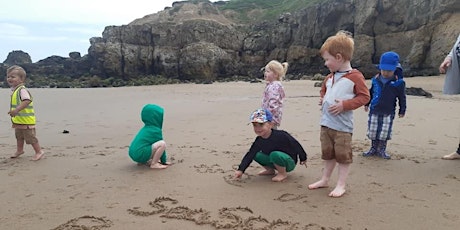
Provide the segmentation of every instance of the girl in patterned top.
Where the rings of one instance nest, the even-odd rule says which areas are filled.
[[[283,99],[285,98],[285,94],[284,89],[281,82],[286,73],[288,68],[288,62],[281,63],[275,60],[272,60],[265,66],[264,71],[264,78],[267,83],[263,95],[262,104],[262,108],[268,110],[272,113],[273,117],[273,128],[276,129],[280,126],[282,117],[283,103]]]

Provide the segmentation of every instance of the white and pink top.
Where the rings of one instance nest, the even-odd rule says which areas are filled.
[[[273,118],[273,122],[277,128],[280,125],[282,117],[283,101],[284,97],[285,99],[285,94],[284,89],[280,81],[273,81],[271,82],[267,82],[263,95],[262,104],[262,108],[269,110],[272,114]]]

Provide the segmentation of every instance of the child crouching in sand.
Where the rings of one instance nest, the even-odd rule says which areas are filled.
[[[171,164],[167,161],[166,148],[166,144],[163,138],[162,130],[164,111],[163,107],[153,104],[148,104],[143,107],[141,114],[141,118],[145,125],[139,131],[129,146],[129,155],[133,161],[143,164],[148,164],[153,169],[166,169]]]
[[[244,172],[251,163],[254,160],[265,168],[258,175],[275,175],[271,181],[280,182],[287,178],[287,173],[294,169],[299,158],[301,165],[306,165],[307,155],[300,143],[286,131],[273,129],[272,114],[266,109],[258,109],[251,114],[250,119],[257,137],[246,154],[243,158],[234,176],[235,179],[241,178]]]

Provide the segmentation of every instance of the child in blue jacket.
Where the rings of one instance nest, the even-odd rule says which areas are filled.
[[[372,80],[372,85],[370,90],[371,100],[365,107],[365,112],[369,111],[367,135],[370,140],[371,138],[371,147],[369,151],[362,153],[365,157],[374,155],[379,156],[385,159],[390,159],[391,157],[386,151],[387,141],[391,139],[393,121],[396,113],[396,102],[398,101],[399,108],[398,115],[401,118],[405,116],[406,108],[406,102],[405,83],[402,77],[402,69],[399,63],[399,55],[396,53],[391,51],[382,54],[379,65],[380,73],[375,76]]]

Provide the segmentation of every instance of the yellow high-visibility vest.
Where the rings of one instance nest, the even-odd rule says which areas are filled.
[[[29,105],[25,108],[20,111],[19,112],[16,116],[11,118],[13,124],[34,125],[36,124],[36,120],[33,105],[32,95],[31,97],[31,101]],[[21,89],[25,89],[25,85],[19,85],[14,91],[11,96],[10,111],[14,110],[15,108],[21,104],[21,102],[20,93]]]

